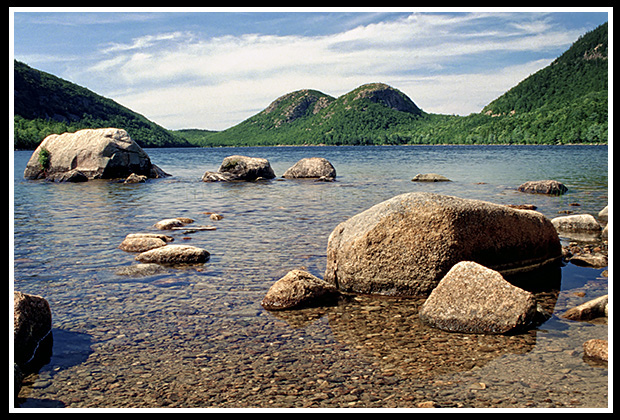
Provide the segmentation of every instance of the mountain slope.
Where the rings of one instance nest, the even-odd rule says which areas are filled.
[[[377,137],[385,137],[390,130],[398,126],[411,124],[425,114],[405,94],[387,85],[379,83],[365,84],[337,99],[315,90],[301,90],[284,95],[274,101],[262,111],[239,124],[226,130],[206,137],[201,144],[205,146],[216,145],[265,145],[288,144],[292,145],[309,144],[372,144]]]
[[[189,145],[187,141],[150,121],[143,116],[132,111],[111,100],[98,95],[87,89],[47,73],[32,68],[15,60],[14,65],[14,111],[15,131],[14,148],[34,148],[47,134],[74,131],[83,128],[99,128],[112,126],[125,129],[136,142],[142,146],[155,147]]]

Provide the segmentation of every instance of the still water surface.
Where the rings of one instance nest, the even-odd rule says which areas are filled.
[[[608,155],[606,146],[470,146],[212,148],[208,149],[147,149],[150,159],[173,177],[130,185],[98,180],[74,185],[23,180],[23,172],[31,151],[14,151],[14,290],[45,296],[53,311],[54,350],[50,362],[28,378],[20,396],[21,407],[414,407],[429,400],[442,407],[607,407],[607,367],[583,361],[582,343],[591,338],[607,338],[607,324],[565,321],[556,316],[568,308],[607,293],[607,278],[601,275],[603,270],[566,265],[554,273],[543,273],[555,287],[540,294],[538,299],[556,314],[546,323],[525,335],[494,337],[445,333],[422,326],[417,319],[418,300],[359,297],[335,305],[281,314],[264,311],[259,303],[271,284],[292,269],[302,268],[322,278],[328,236],[337,224],[379,202],[405,192],[427,191],[506,204],[533,204],[550,219],[563,210],[596,215],[608,202]],[[198,225],[215,225],[216,231],[174,232],[175,242],[201,247],[212,253],[209,262],[199,267],[172,269],[142,277],[124,275],[122,270],[136,263],[134,255],[117,249],[126,234],[153,231],[152,225],[163,218],[189,216]],[[329,183],[280,179],[250,183],[204,183],[199,180],[206,170],[217,170],[224,157],[234,154],[268,158],[278,177],[302,157],[326,157],[337,169],[337,182]],[[559,197],[519,193],[515,187],[528,180],[555,179],[567,185],[570,192]],[[418,173],[437,172],[454,181],[446,183],[415,183],[410,180]],[[221,221],[209,221],[208,211],[224,215]]]

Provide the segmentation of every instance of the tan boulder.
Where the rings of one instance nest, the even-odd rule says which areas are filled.
[[[517,329],[528,327],[533,320],[536,313],[536,302],[532,293],[512,285],[503,278],[501,274],[474,262],[464,261],[455,265],[439,283],[419,310],[419,319],[431,326],[444,330],[454,332],[490,334],[501,334]]]
[[[325,280],[344,292],[406,296],[428,295],[450,269],[459,261],[474,261],[504,274],[538,267],[561,258],[561,247],[558,235],[548,219],[538,212],[513,209],[503,205],[429,193],[407,193],[378,204],[340,224],[334,229],[328,240]]]

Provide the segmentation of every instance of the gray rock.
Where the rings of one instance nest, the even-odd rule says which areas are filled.
[[[310,158],[305,158],[300,160],[283,174],[283,178],[319,178],[323,180],[333,180],[336,176],[336,171],[332,164],[326,159],[318,157],[312,157]]]
[[[590,241],[597,240],[601,233],[601,226],[591,214],[578,214],[576,215],[562,216],[551,219],[551,222],[559,234],[562,236],[581,241]]]
[[[518,187],[518,191],[529,193],[547,194],[554,195],[561,195],[567,192],[568,188],[563,184],[557,181],[553,180],[544,180],[540,181],[529,181],[522,184]]]
[[[169,245],[157,248],[146,251],[139,254],[135,257],[136,260],[143,263],[154,263],[167,265],[182,264],[199,264],[204,263],[209,260],[210,256],[209,252],[203,249],[186,245]]]
[[[419,312],[420,320],[431,326],[448,331],[466,333],[500,334],[529,326],[536,313],[536,302],[534,297],[531,293],[512,285],[503,278],[501,274],[474,262],[464,261],[455,265],[439,283],[422,306]]]
[[[230,181],[254,181],[260,179],[270,179],[275,178],[275,174],[267,159],[250,157],[237,155],[233,155],[225,158],[217,172],[212,172],[206,171],[201,180],[207,182]]]
[[[560,258],[562,253],[559,237],[551,224],[542,214],[533,211],[513,209],[503,205],[429,193],[407,193],[378,204],[340,224],[334,229],[328,240],[325,280],[344,292],[405,296],[428,295],[450,269],[459,261],[474,261],[505,274],[537,267]]]
[[[29,179],[38,179],[47,178],[60,181],[75,181],[74,175],[79,176],[78,180],[82,180],[84,176],[89,179],[102,179],[127,178],[131,173],[152,177],[156,174],[168,175],[152,164],[146,152],[136,143],[130,137],[125,130],[113,128],[87,129],[78,131],[74,133],[53,134],[45,138],[32,155],[24,172],[24,178]],[[63,174],[77,171],[72,175],[68,174],[66,179]]]
[[[412,180],[412,181],[417,182],[450,182],[451,180],[441,175],[433,173],[429,173],[427,174],[417,174]]]
[[[292,270],[272,285],[260,304],[267,310],[284,310],[304,306],[315,303],[319,300],[338,294],[338,291],[334,286],[311,274],[301,270]]]
[[[14,291],[14,354],[15,362],[21,365],[29,361],[36,351],[41,341],[47,337],[51,330],[52,324],[52,314],[48,301],[42,297],[34,295],[26,294],[18,291]]]

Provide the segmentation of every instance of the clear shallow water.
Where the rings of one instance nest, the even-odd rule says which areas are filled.
[[[412,407],[429,400],[448,407],[607,407],[607,367],[589,365],[582,358],[582,341],[607,337],[607,325],[568,322],[555,317],[533,332],[508,338],[448,334],[426,328],[417,322],[417,301],[360,297],[331,307],[277,314],[263,310],[259,302],[273,282],[295,267],[323,277],[327,238],[337,223],[401,192],[427,191],[506,204],[533,204],[550,219],[563,210],[596,215],[607,203],[607,147],[597,146],[407,146],[403,147],[295,147],[184,149],[146,149],[152,161],[174,177],[133,185],[96,181],[80,184],[56,184],[23,180],[23,170],[31,152],[14,152],[14,289],[43,296],[51,303],[54,319],[54,351],[51,361],[28,380],[20,395],[22,407]],[[208,249],[211,261],[199,267],[175,269],[145,277],[130,277],[118,273],[134,263],[134,255],[117,249],[126,234],[153,231],[152,225],[160,219],[186,216],[219,229],[188,234],[174,232],[175,241]],[[247,183],[204,183],[199,180],[206,170],[216,170],[224,157],[235,154],[267,158],[278,176],[302,157],[321,156],[331,161],[339,174],[335,183],[282,180]],[[607,293],[607,280],[599,270],[568,265],[555,274],[560,290],[548,294],[547,303],[558,314],[569,307]],[[553,178],[567,185],[570,192],[560,197],[524,194],[515,190],[522,182]],[[417,173],[438,172],[454,181],[449,183],[411,183]],[[204,212],[222,213],[224,219],[213,223]]]

